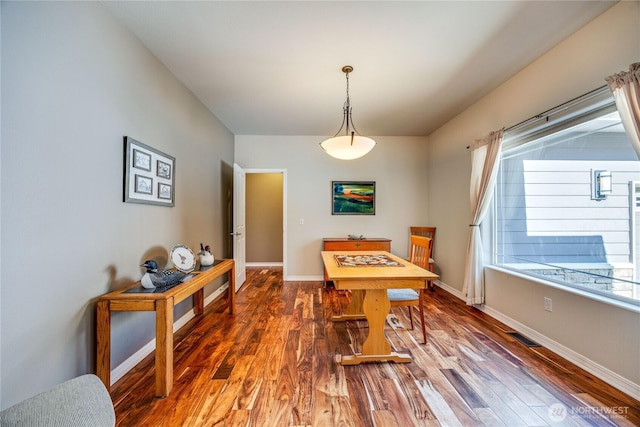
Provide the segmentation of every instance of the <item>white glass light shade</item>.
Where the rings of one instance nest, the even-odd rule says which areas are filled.
[[[596,192],[598,197],[605,197],[608,195],[612,194],[612,176],[611,172],[606,170],[596,171],[597,178],[596,188]]]
[[[359,158],[365,155],[373,149],[376,143],[373,139],[357,135],[344,135],[330,138],[320,143],[321,147],[332,157],[344,160],[350,160]]]

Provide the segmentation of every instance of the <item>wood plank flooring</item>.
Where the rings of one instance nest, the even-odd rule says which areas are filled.
[[[175,334],[174,387],[168,398],[155,398],[153,354],[113,385],[112,392],[118,426],[473,426],[640,426],[640,403],[606,384],[542,347],[527,347],[506,333],[508,328],[480,311],[466,306],[461,301],[439,288],[429,294],[426,308],[428,343],[423,346],[419,326],[410,331],[406,308],[393,308],[384,331],[395,350],[412,354],[413,362],[408,364],[374,363],[343,367],[335,363],[335,353],[350,354],[359,350],[367,334],[367,321],[332,322],[328,319],[346,306],[348,294],[324,287],[321,282],[283,282],[281,269],[253,269],[247,270],[247,281],[237,295],[236,315],[228,315],[224,300],[216,301],[205,308],[205,315],[192,320]]]

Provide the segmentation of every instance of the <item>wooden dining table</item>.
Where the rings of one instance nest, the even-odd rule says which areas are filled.
[[[401,363],[411,362],[410,355],[391,351],[391,346],[384,333],[385,321],[391,309],[387,289],[405,288],[420,289],[426,288],[428,281],[439,279],[439,276],[386,251],[321,251],[326,275],[338,290],[349,290],[352,294],[349,304],[342,315],[334,316],[333,321],[367,318],[369,329],[368,336],[364,342],[360,353],[349,355],[336,354],[336,361],[343,365],[356,365],[364,362],[391,361]]]

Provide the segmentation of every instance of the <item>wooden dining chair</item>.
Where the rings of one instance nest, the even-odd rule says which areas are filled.
[[[428,266],[428,271],[434,272],[435,257],[433,248],[434,244],[436,231],[436,227],[412,226],[410,226],[410,235],[415,235],[419,236],[428,237],[432,239],[432,248]],[[434,288],[434,284],[430,282],[430,289],[433,290]]]
[[[391,307],[407,306],[409,311],[409,317],[412,330],[413,326],[412,306],[418,306],[423,334],[423,343],[427,343],[424,310],[424,289],[388,289],[387,292]],[[430,258],[432,246],[432,239],[427,237],[419,236],[411,236],[410,262],[424,269],[428,269],[428,263]]]

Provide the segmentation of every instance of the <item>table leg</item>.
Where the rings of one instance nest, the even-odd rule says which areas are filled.
[[[367,319],[363,311],[363,302],[365,295],[368,291],[358,290],[351,290],[351,298],[348,305],[345,310],[343,314],[333,316],[331,320],[335,321],[358,320]]]
[[[236,279],[235,270],[235,262],[231,269],[228,273],[228,298],[229,314],[234,314],[235,306],[235,299],[236,295],[235,288],[235,277]]]
[[[369,332],[367,338],[363,344],[362,351],[363,354],[389,354],[391,351],[391,347],[384,334],[384,326],[386,321],[386,317],[390,310],[390,303],[388,299],[386,289],[367,290],[363,304],[363,310],[367,318],[369,326]]]
[[[110,343],[111,339],[111,315],[108,301],[98,301],[96,309],[96,343],[97,347],[96,362],[96,375],[101,379],[108,391],[110,391],[110,363],[111,347]]]
[[[173,297],[166,300],[160,299],[156,301],[156,350],[155,357],[156,379],[156,397],[165,397],[169,395],[173,385]]]
[[[202,315],[204,310],[204,288],[200,289],[194,293],[194,313],[197,317],[197,315]]]
[[[395,352],[391,352],[391,347],[384,333],[384,328],[387,316],[390,310],[390,304],[386,289],[371,289],[366,291],[364,298],[362,307],[367,319],[369,326],[369,332],[367,338],[363,344],[362,351],[360,354],[341,356],[339,362],[343,365],[353,365],[373,361],[392,361],[400,363],[406,363],[411,362],[411,357],[407,354],[399,354]]]

